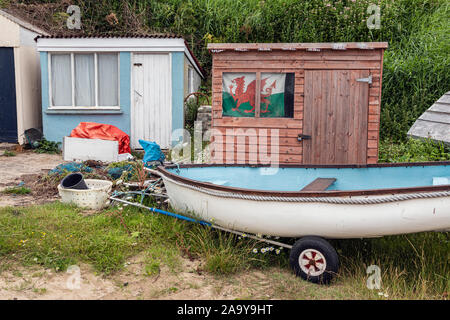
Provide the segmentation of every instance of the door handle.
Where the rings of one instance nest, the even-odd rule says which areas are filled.
[[[311,136],[310,135],[298,134],[298,137],[297,138],[300,143],[301,141],[311,139]]]

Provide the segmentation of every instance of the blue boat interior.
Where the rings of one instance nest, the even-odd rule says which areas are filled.
[[[263,168],[253,167],[223,167],[217,166],[205,167],[175,168],[167,170],[175,175],[202,182],[206,182],[222,186],[272,191],[299,191],[311,184],[320,185],[319,180],[327,182],[322,184],[323,189],[317,190],[360,190],[402,188],[443,185],[450,185],[450,165],[438,165],[434,166],[410,166],[355,168],[277,168],[267,167]]]

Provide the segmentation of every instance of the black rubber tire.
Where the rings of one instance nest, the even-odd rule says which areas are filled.
[[[296,275],[308,281],[319,284],[329,284],[339,270],[339,260],[337,252],[331,245],[331,244],[324,239],[316,236],[306,236],[296,241],[291,250],[289,260],[290,265]],[[302,270],[299,263],[300,254],[307,249],[314,249],[320,252],[324,257],[326,261],[326,266],[325,271],[321,275],[315,276],[309,275]]]

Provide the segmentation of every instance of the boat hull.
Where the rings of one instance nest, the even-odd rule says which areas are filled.
[[[322,202],[318,200],[306,201],[295,201],[289,198],[284,199],[279,197],[275,200],[261,200],[256,197],[241,197],[233,193],[218,193],[213,189],[199,188],[189,184],[174,180],[161,173],[171,204],[176,210],[222,227],[243,232],[265,235],[284,237],[300,237],[308,235],[312,235],[335,239],[342,238],[364,238],[429,231],[450,231],[450,196],[423,197],[407,200],[376,202],[383,197],[375,195],[341,197],[345,203]],[[408,198],[408,194],[403,194],[403,198]]]

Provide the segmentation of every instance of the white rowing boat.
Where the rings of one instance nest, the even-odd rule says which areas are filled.
[[[429,231],[450,231],[450,162],[433,163],[383,164],[361,166],[287,166],[276,169],[263,167],[199,165],[187,165],[157,168],[164,181],[172,207],[179,211],[227,229],[248,233],[272,236],[301,238],[307,236],[336,239],[351,238],[364,238]],[[321,252],[310,251],[310,257]]]

